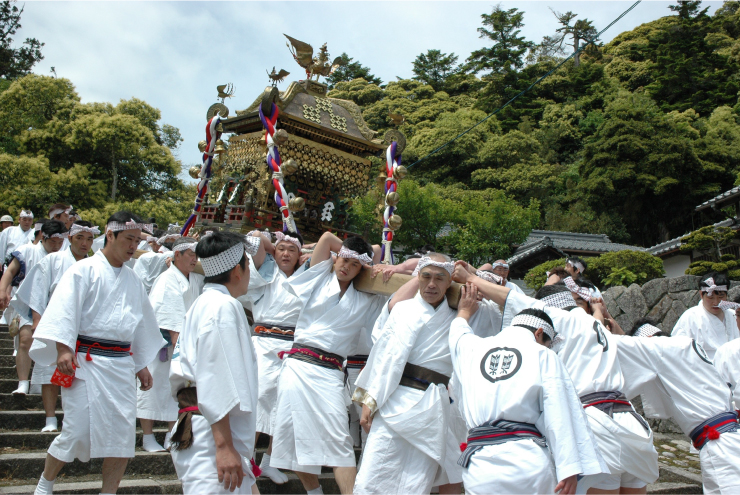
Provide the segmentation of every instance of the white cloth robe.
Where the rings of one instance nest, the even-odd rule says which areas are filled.
[[[459,397],[462,412],[468,427],[472,428],[491,421],[504,420],[534,424],[547,440],[549,451],[528,439],[511,441],[498,445],[484,447],[473,455],[469,468],[462,471],[466,493],[553,493],[557,482],[573,475],[587,476],[579,482],[578,491],[581,492],[609,473],[596,444],[578,396],[563,364],[552,351],[536,343],[532,331],[519,327],[508,327],[494,337],[481,338],[474,335],[468,323],[462,317],[452,321],[449,337],[449,342],[455,374],[460,378]],[[503,354],[504,358],[515,355],[508,373],[503,372],[504,365],[497,366],[492,377],[490,373],[491,359],[494,353]]]
[[[173,257],[173,252],[163,253],[148,252],[141,255],[137,260],[132,270],[142,282],[148,295],[155,280],[163,273],[167,270],[167,259]]]
[[[624,387],[624,379],[618,356],[617,345],[609,331],[598,321],[579,307],[567,311],[546,306],[544,302],[513,291],[507,296],[504,318],[509,321],[525,308],[535,308],[545,310],[553,321],[557,335],[553,348],[564,364],[579,397],[596,392],[621,392]],[[658,479],[658,455],[653,444],[652,430],[645,428],[630,412],[619,412],[610,417],[595,407],[587,407],[585,411],[603,457],[613,475],[628,473],[649,484]]]
[[[26,231],[23,231],[19,225],[15,226],[11,226],[0,232],[0,254],[2,254],[2,258],[1,263],[16,249],[21,246],[30,243],[32,243],[35,237],[35,232],[33,226]]]
[[[50,254],[46,250],[41,242],[35,245],[30,243],[20,246],[13,251],[13,256],[21,261],[25,262],[25,276],[20,285],[24,285],[25,279],[36,264]],[[13,315],[17,314],[20,315],[20,327],[32,325],[32,316],[28,307],[24,304],[17,301],[13,302],[16,293],[19,288],[13,288],[11,292],[13,296],[10,305]],[[13,316],[6,320],[9,322]]]
[[[242,466],[245,476],[240,493],[251,493],[250,488],[255,480],[248,460],[254,456],[255,428],[255,412],[258,388],[256,355],[251,340],[249,326],[241,303],[231,296],[222,284],[206,284],[201,295],[188,310],[175,349],[170,370],[171,395],[175,400],[180,389],[193,386],[197,388],[198,405],[201,415],[192,415],[192,426],[194,443],[189,449],[171,452],[178,477],[182,481],[184,493],[223,493],[223,484],[219,487],[216,463],[216,448],[210,426],[228,415],[234,447],[242,458]]]
[[[102,234],[94,239],[91,248],[94,254],[95,253],[103,248],[105,243],[105,234]]]
[[[722,310],[724,314],[724,321],[709,312],[703,307],[703,302],[699,301],[697,305],[685,311],[676,323],[670,336],[685,336],[696,340],[705,350],[710,360],[714,359],[715,353],[720,346],[730,341],[740,337],[735,316],[734,310],[728,309]]]
[[[386,322],[380,331],[369,355],[367,364],[356,381],[357,396],[370,395],[377,405],[376,424],[370,432],[363,456],[363,462],[355,487],[356,493],[428,493],[431,486],[462,481],[462,469],[456,464],[461,440],[455,437],[450,424],[451,406],[447,388],[441,385],[430,386],[424,391],[399,385],[406,363],[418,365],[450,377],[453,371],[448,342],[449,325],[456,316],[456,310],[449,307],[446,297],[435,309],[417,293],[414,298],[397,303],[388,317],[378,317]],[[486,301],[475,315],[473,325],[488,328],[493,327],[492,317],[497,319],[497,311],[492,310],[493,303]],[[389,443],[393,443],[395,448],[389,448]],[[388,313],[386,304],[383,313]]]
[[[250,266],[250,277],[248,293],[238,298],[245,308],[251,309],[255,324],[274,325],[280,327],[295,327],[302,307],[302,301],[283,288],[283,283],[289,279],[278,266],[273,256],[266,254],[265,259],[258,271],[252,257],[248,255]],[[279,352],[288,350],[292,347],[293,341],[255,335],[252,338],[258,361],[259,389],[256,415],[257,431],[272,436],[272,425],[277,397],[277,387],[282,361],[278,356]],[[291,276],[298,276],[308,268],[308,262],[299,267]]]
[[[740,389],[737,384],[740,384],[740,339],[735,339],[721,346],[715,354],[714,363],[722,378],[731,390],[734,403],[733,409],[740,409]]]
[[[187,311],[200,294],[204,285],[204,276],[196,273],[190,273],[188,278],[172,263],[170,267],[156,279],[149,294],[149,300],[152,306],[160,329],[180,332]],[[178,414],[177,402],[172,399],[169,382],[170,360],[161,361],[158,354],[147,366],[153,378],[153,387],[146,391],[137,389],[137,418],[146,419],[161,421],[176,421]]]
[[[123,357],[109,357],[92,354],[89,362],[83,354],[78,355],[79,368],[75,369],[75,378],[71,387],[62,389],[65,415],[61,434],[52,443],[48,453],[68,463],[77,458],[85,462],[92,457],[133,457],[135,440],[136,392],[135,374],[150,362],[164,344],[151,306],[142,284],[129,268],[114,269],[102,252],[76,263],[63,274],[34,334],[30,355],[33,360],[42,365],[50,365],[57,360],[56,342],[75,350],[78,335],[112,341],[130,342],[132,355]]]
[[[32,267],[19,287],[10,303],[18,314],[29,314],[31,309],[42,316],[51,297],[63,274],[78,261],[69,248],[45,256]],[[33,368],[31,384],[36,385],[46,385],[51,384],[51,378],[56,368],[56,363],[46,366],[36,363]]]
[[[524,294],[523,290],[516,284],[508,280],[507,279],[505,286],[511,290],[519,293]]]
[[[347,407],[350,403],[344,384],[344,372],[326,368],[295,359],[285,359],[280,374],[273,432],[273,449],[270,466],[316,474],[320,474],[322,466],[348,467],[356,465],[347,417]],[[351,284],[341,298],[339,284],[332,270],[333,260],[329,259],[315,265],[303,273],[284,282],[283,287],[301,300],[302,309],[296,325],[294,343],[312,346],[345,357],[354,349],[358,335],[374,323],[387,297],[358,292]]]
[[[647,417],[664,419],[672,417],[686,435],[706,420],[720,413],[733,411],[731,402],[732,392],[701,346],[693,339],[681,336],[663,337],[639,337],[615,336],[620,360],[625,378],[625,394],[629,399],[642,394],[644,412]],[[737,493],[740,489],[740,432],[722,433],[718,440],[707,442],[700,452],[704,493]]]

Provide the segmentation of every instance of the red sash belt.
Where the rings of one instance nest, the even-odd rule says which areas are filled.
[[[341,372],[343,368],[342,363],[343,362],[338,359],[320,354],[315,352],[310,349],[303,347],[295,347],[287,351],[282,351],[278,353],[278,357],[282,360],[285,355],[303,354],[302,355],[310,357],[323,363],[329,364],[336,368]]]

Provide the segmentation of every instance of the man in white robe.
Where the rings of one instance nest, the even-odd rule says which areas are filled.
[[[732,494],[740,492],[740,434],[737,423],[737,412],[732,406],[732,392],[703,348],[696,340],[683,336],[668,336],[658,328],[641,322],[631,330],[632,336],[619,335],[623,330],[612,320],[611,328],[618,346],[618,353],[625,379],[625,394],[629,399],[642,394],[645,415],[652,418],[673,418],[684,433],[690,437],[699,454],[702,471],[703,494]]]
[[[13,226],[14,222],[14,221],[13,217],[7,214],[0,217],[0,231],[2,231],[8,228],[9,227]]]
[[[386,305],[390,313],[372,348],[366,366],[357,379],[353,399],[362,404],[361,425],[369,432],[354,490],[355,493],[428,493],[433,485],[440,485],[440,493],[460,493],[463,471],[457,463],[460,443],[450,428],[451,404],[447,389],[452,370],[447,333],[457,312],[448,306],[445,294],[451,283],[454,264],[444,255],[431,253],[420,258],[418,276],[403,286]],[[498,314],[487,303],[477,316],[484,316],[479,322],[487,331],[499,327]]]
[[[130,457],[134,457],[136,428],[136,377],[140,378],[143,389],[152,387],[152,378],[146,366],[164,345],[152,308],[142,284],[124,263],[134,255],[143,226],[137,216],[128,212],[118,212],[110,217],[106,227],[106,246],[90,258],[77,262],[63,275],[35,332],[30,356],[40,365],[51,365],[55,360],[60,376],[74,377],[69,387],[63,388],[64,418],[62,429],[49,448],[43,472],[35,493],[52,493],[54,481],[65,463],[78,459],[86,463],[91,458],[104,458],[102,493],[115,493]]]
[[[595,493],[646,493],[646,486],[658,479],[658,455],[654,447],[652,431],[644,419],[637,414],[622,392],[624,381],[618,357],[616,343],[611,342],[612,337],[600,321],[603,317],[600,304],[595,301],[590,310],[593,316],[576,305],[572,291],[564,284],[544,286],[536,295],[536,299],[512,291],[506,294],[506,290],[471,280],[484,295],[505,304],[504,317],[505,325],[520,311],[529,308],[544,309],[552,319],[558,332],[558,341],[553,348],[563,362],[587,414],[589,423],[603,457],[611,473],[609,478],[602,480],[593,487]],[[587,292],[567,279],[568,285],[579,291],[581,299],[590,297]]]
[[[63,241],[67,236],[67,230],[61,222],[53,220],[45,221],[42,228],[43,240],[36,245],[27,243],[14,250],[11,254],[11,260],[0,281],[0,307],[4,308],[8,306],[12,297],[33,266],[50,253],[59,251],[62,246]],[[16,370],[19,381],[19,386],[12,394],[17,395],[26,395],[29,391],[30,383],[29,376],[32,364],[29,352],[32,343],[33,325],[31,310],[26,307],[21,314],[11,307],[13,313],[18,320],[19,329],[16,340]]]
[[[0,255],[2,255],[2,259],[0,263],[3,263],[13,251],[22,245],[32,242],[34,237],[33,221],[34,217],[33,212],[29,210],[23,209],[19,215],[19,225],[9,227],[0,232]]]
[[[697,306],[690,308],[683,313],[675,325],[670,335],[675,336],[685,336],[694,339],[703,347],[710,359],[714,359],[715,353],[720,346],[730,341],[740,337],[734,311],[730,309],[723,309],[719,307],[719,303],[726,299],[729,286],[729,281],[726,275],[713,272],[704,275],[700,283],[701,299]]]
[[[309,494],[323,493],[317,478],[322,466],[334,467],[335,478],[342,493],[352,493],[356,474],[356,461],[348,425],[347,410],[349,398],[344,387],[343,362],[352,350],[360,333],[374,322],[388,297],[358,292],[351,282],[373,260],[373,249],[360,237],[351,237],[343,242],[327,231],[321,237],[312,254],[311,268],[302,274],[284,281],[284,288],[301,300],[302,308],[297,322],[292,349],[286,353],[279,379],[271,462],[272,467],[293,470],[298,475]],[[337,252],[336,262],[332,259],[331,252]]]
[[[504,282],[502,285],[516,292],[523,293],[523,290],[517,285],[512,282],[508,279],[509,271],[509,265],[504,259],[500,259],[491,264],[486,263],[478,269],[485,272],[490,272],[502,278]]]
[[[32,314],[32,332],[36,329],[54,291],[64,273],[76,262],[86,258],[95,234],[99,233],[99,229],[88,222],[78,221],[73,224],[69,232],[70,248],[54,252],[43,258],[30,269],[10,303],[18,314]],[[44,366],[37,363],[33,368],[31,379],[31,385],[41,385],[42,399],[46,417],[46,424],[41,432],[57,431],[56,405],[60,387],[51,383],[51,378],[57,365]]]
[[[721,376],[732,392],[733,409],[740,409],[740,373],[740,339],[735,339],[724,344],[717,350],[713,361]],[[737,310],[740,306],[735,303],[729,303],[737,307],[732,308],[736,313],[736,321],[740,319],[740,311]]]
[[[173,253],[169,251],[164,253],[158,252],[147,252],[143,254],[137,259],[133,269],[134,274],[141,280],[147,293],[150,293],[153,283],[161,274],[165,272],[171,263]]]
[[[292,347],[295,328],[302,306],[302,300],[283,288],[284,281],[303,273],[308,268],[307,264],[300,265],[301,250],[303,242],[301,234],[291,233],[275,232],[276,242],[273,246],[269,235],[254,231],[249,234],[261,240],[260,246],[255,256],[249,256],[250,268],[249,292],[239,298],[243,305],[252,312],[254,319],[254,333],[252,338],[258,362],[259,389],[256,416],[256,424],[257,432],[271,436],[267,451],[263,456],[260,465],[263,475],[268,477],[277,484],[282,484],[288,481],[288,477],[276,468],[270,466],[272,447],[272,435],[278,383],[282,361],[278,354],[283,351],[289,351]]]
[[[466,493],[476,494],[511,493],[576,493],[578,475],[597,478],[608,472],[593,438],[577,394],[562,362],[547,348],[556,338],[555,328],[547,313],[536,309],[526,309],[512,320],[512,324],[493,337],[481,338],[475,335],[467,322],[478,307],[476,285],[462,286],[457,318],[452,322],[449,339],[454,369],[460,380],[459,400],[469,431],[467,446],[460,459]]]
[[[178,423],[173,431],[171,455],[185,494],[250,493],[256,489],[253,459],[255,440],[255,411],[257,403],[257,360],[244,310],[237,298],[248,291],[250,272],[245,249],[254,256],[260,240],[233,233],[216,233],[201,240],[196,249],[206,276],[204,291],[187,312],[173,357],[170,374],[172,396],[177,399],[180,407]]]
[[[173,245],[174,258],[170,267],[156,279],[149,294],[149,300],[153,308],[161,333],[167,344],[147,367],[153,378],[153,387],[148,390],[137,390],[137,414],[143,430],[143,449],[150,452],[163,451],[169,447],[169,432],[165,437],[164,446],[160,445],[155,438],[153,432],[154,421],[168,421],[170,431],[178,417],[178,409],[176,401],[172,398],[169,383],[170,361],[173,347],[178,338],[186,312],[201,293],[204,283],[204,276],[193,272],[198,260],[194,250],[198,242],[194,239],[187,237],[176,240]]]

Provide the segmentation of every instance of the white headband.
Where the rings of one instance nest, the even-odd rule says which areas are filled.
[[[642,325],[637,329],[633,335],[635,337],[650,337],[657,333],[662,331],[661,329],[650,324],[647,323]]]
[[[502,267],[508,270],[509,268],[509,264],[507,263],[496,262],[491,266],[494,268],[498,267]]]
[[[720,302],[717,307],[721,308],[722,309],[729,309],[734,310],[738,308],[740,308],[740,304],[734,302],[726,301],[720,301]]]
[[[477,270],[476,275],[482,279],[495,284],[500,285],[504,285],[505,283],[503,277],[493,273],[487,271]]]
[[[70,232],[66,232],[62,233],[57,233],[53,234],[50,236],[46,234],[43,234],[43,238],[45,239],[52,238],[59,238],[63,239],[68,237],[69,233]]]
[[[51,219],[53,219],[55,216],[65,212],[67,210],[61,209],[55,209],[51,211],[50,210],[49,217]]]
[[[115,222],[111,222],[107,224],[106,228],[106,232],[118,232],[128,230],[142,230],[151,231],[153,228],[153,224],[148,224],[133,222],[135,221],[131,220],[125,223]]]
[[[205,277],[211,277],[230,271],[237,265],[244,255],[245,251],[245,246],[243,243],[239,243],[226,250],[214,256],[205,258],[201,258],[201,263]]]
[[[182,243],[177,245],[172,248],[172,252],[179,252],[189,250],[195,251],[196,245],[197,247],[197,242],[192,242],[194,243]]]
[[[570,291],[563,291],[540,298],[540,300],[546,304],[546,306],[562,309],[575,307],[576,305],[575,301]]]
[[[450,262],[441,262],[432,260],[430,257],[425,255],[419,261],[416,271],[418,273],[424,268],[428,266],[433,266],[444,269],[451,275],[454,271],[454,263]]]
[[[583,299],[589,302],[592,296],[592,291],[588,288],[582,287],[577,284],[570,276],[562,280],[566,287],[572,292],[579,295]]]
[[[552,341],[554,341],[556,333],[552,326],[542,318],[529,314],[519,314],[512,319],[511,326],[527,326],[535,329],[542,328],[545,333],[549,336]]]
[[[158,238],[153,236],[147,236],[146,241],[147,243],[152,242],[158,242]]]
[[[342,246],[340,250],[337,254],[338,257],[346,258],[351,259],[355,259],[359,260],[362,264],[366,265],[370,265],[372,262],[372,258],[365,253],[361,254],[361,255],[355,251]]]
[[[34,218],[34,215],[32,211],[28,210],[21,210],[20,214],[19,215],[20,218]]]
[[[295,237],[285,234],[280,231],[275,231],[276,241],[276,245],[280,242],[288,242],[296,246],[300,253],[302,247],[299,238]]]
[[[40,231],[43,225],[43,222],[39,222],[41,223],[35,223],[34,227],[34,231],[36,232]]]
[[[711,297],[715,291],[720,292],[727,292],[727,285],[716,285],[712,277],[710,277],[700,283],[708,285],[706,286],[701,286],[701,292],[706,292]]]
[[[176,233],[171,233],[157,239],[156,240],[157,244],[162,245],[166,242],[171,240],[172,241],[176,240],[183,236],[180,235],[182,234]]]
[[[585,268],[581,262],[568,260],[566,264],[578,269],[581,274],[585,271]]]
[[[100,234],[100,230],[97,226],[89,227],[84,226],[75,224],[73,224],[70,228],[69,232],[69,236],[73,236],[81,232],[86,232],[91,234],[95,236]]]

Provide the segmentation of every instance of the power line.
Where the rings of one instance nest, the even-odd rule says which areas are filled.
[[[531,89],[560,68],[569,60],[574,57],[586,48],[589,44],[593,44],[605,32],[617,22],[635,8],[643,0],[637,0],[636,2],[615,19],[594,37],[573,53],[548,72],[539,78],[528,87],[517,94],[503,105],[469,128],[408,166],[409,169],[418,163],[435,154],[495,115],[514,102],[521,96],[530,91]]]

